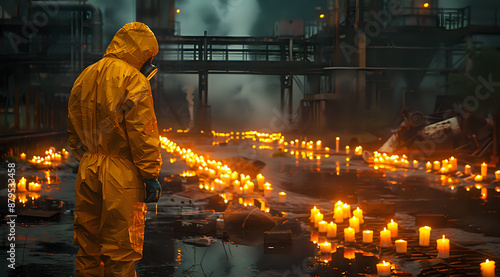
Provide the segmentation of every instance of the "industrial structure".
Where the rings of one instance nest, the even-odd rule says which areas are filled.
[[[407,0],[328,0],[315,21],[283,20],[276,22],[274,37],[240,37],[184,36],[175,20],[176,10],[175,1],[146,0],[136,4],[136,19],[149,25],[156,35],[160,45],[160,52],[154,61],[162,70],[152,86],[156,107],[169,106],[159,84],[167,73],[198,74],[198,91],[196,99],[195,126],[188,126],[187,121],[172,108],[168,109],[173,127],[209,131],[211,119],[208,85],[212,74],[258,74],[279,76],[281,85],[280,94],[282,113],[289,123],[288,128],[301,131],[355,129],[381,129],[393,125],[394,115],[406,107],[429,114],[437,111],[429,108],[438,95],[445,104],[438,109],[447,109],[450,104],[446,101],[449,73],[462,70],[462,65],[471,66],[477,36],[500,34],[498,14],[499,8],[474,10],[475,7],[443,8],[439,1]],[[1,1],[1,19],[2,36],[0,77],[2,81],[0,89],[1,100],[0,125],[1,132],[17,139],[19,134],[52,132],[66,129],[65,109],[72,82],[86,66],[98,60],[104,52],[103,31],[103,12],[90,1]],[[298,105],[292,101],[294,93],[303,93],[303,98]]]

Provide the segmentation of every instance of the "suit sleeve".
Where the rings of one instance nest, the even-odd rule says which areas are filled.
[[[130,78],[130,82],[127,88],[127,93],[123,106],[127,135],[134,164],[138,167],[140,173],[144,179],[157,179],[158,177],[162,162],[160,152],[160,143],[159,134],[157,126],[157,122],[154,110],[153,101],[151,90],[149,83],[143,75],[136,74]]]
[[[81,118],[81,109],[78,101],[77,100],[81,90],[81,86],[75,84],[71,92],[68,104],[68,138],[70,147],[72,151],[73,155],[77,161],[80,161],[87,149],[80,137],[78,133],[82,134],[81,130],[82,126]],[[80,132],[77,131],[80,130]]]

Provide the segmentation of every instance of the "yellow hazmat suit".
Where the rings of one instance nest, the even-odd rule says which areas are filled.
[[[69,122],[68,126],[69,140],[73,154],[80,163],[75,189],[74,244],[80,246],[75,263],[77,276],[100,276],[100,265],[103,261],[105,276],[136,276],[134,264],[141,259],[144,235],[144,225],[146,209],[144,179],[157,179],[161,167],[160,144],[150,85],[146,78],[140,71],[141,65],[158,53],[159,47],[153,32],[145,24],[136,22],[127,24],[116,33],[101,60],[85,69],[74,83],[68,103]]]

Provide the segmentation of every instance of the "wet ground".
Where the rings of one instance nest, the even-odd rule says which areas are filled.
[[[170,195],[164,193],[157,209],[154,204],[149,204],[144,247],[144,258],[137,265],[138,272],[143,276],[338,276],[345,274],[352,276],[364,276],[377,273],[374,267],[379,257],[394,261],[397,266],[393,274],[399,276],[480,276],[479,263],[489,258],[500,262],[500,193],[495,190],[500,185],[494,182],[480,183],[480,187],[471,179],[447,176],[443,182],[441,175],[425,172],[423,160],[420,169],[374,168],[358,157],[351,157],[348,162],[345,155],[329,155],[311,159],[286,155],[272,156],[278,149],[271,147],[259,148],[255,142],[248,140],[213,146],[211,139],[176,138],[176,142],[197,152],[209,155],[211,159],[221,160],[238,156],[266,163],[261,172],[274,188],[274,196],[266,201],[266,206],[287,213],[285,218],[302,222],[293,235],[291,248],[281,251],[266,248],[263,244],[255,245],[235,244],[229,235],[220,231],[204,234],[216,240],[210,245],[204,246],[191,244],[200,235],[178,232],[177,219],[215,217],[225,206],[202,206],[198,209],[185,209],[171,208],[165,204]],[[16,227],[16,269],[7,271],[10,276],[74,276],[74,258],[77,249],[72,245],[72,228],[75,175],[71,164],[64,163],[50,174],[60,177],[60,183],[42,186],[42,190],[36,194],[27,195],[25,203],[17,206],[17,211],[41,208],[60,212],[60,216],[42,221],[38,218],[24,217]],[[394,204],[396,213],[390,217],[400,224],[402,235],[409,243],[412,254],[399,256],[394,251],[360,243],[345,243],[341,240],[335,240],[331,243],[340,246],[330,262],[324,263],[318,255],[318,247],[310,241],[310,231],[314,230],[307,219],[313,205],[330,212],[337,199],[349,203],[353,208],[364,202]],[[417,238],[418,220],[427,220],[435,225],[431,234],[433,241],[444,234],[452,241],[450,260],[435,260],[435,248],[423,248],[418,246]],[[162,176],[176,175],[188,169],[186,162],[163,151]],[[19,163],[17,177],[43,178],[44,172]],[[368,216],[365,227],[378,230],[391,218]],[[4,223],[2,251],[0,255],[0,267],[7,268],[6,253],[8,249],[6,241],[7,227]],[[277,195],[281,190],[287,193],[286,204],[278,204]],[[6,187],[1,194],[6,204]],[[184,183],[182,187],[198,185]]]

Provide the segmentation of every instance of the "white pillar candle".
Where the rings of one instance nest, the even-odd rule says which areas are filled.
[[[316,146],[317,150],[320,150],[322,148],[322,144],[321,140],[319,140],[316,142]]]
[[[472,174],[471,167],[470,165],[465,165],[464,170],[464,174],[466,175],[470,175]]]
[[[348,146],[346,146],[345,149],[346,154],[348,155],[350,152],[350,147]]]
[[[326,221],[323,220],[319,222],[318,225],[318,229],[319,233],[326,233],[327,231],[327,225],[328,225]]]
[[[314,216],[314,227],[316,227],[317,229],[319,222],[323,220],[324,215],[319,212]]]
[[[265,177],[261,174],[259,173],[257,176],[257,180],[258,188],[259,190],[263,190],[265,182]]]
[[[495,262],[487,259],[486,261],[480,264],[480,266],[482,277],[495,277]]]
[[[342,207],[343,203],[343,202],[339,200],[340,201],[337,201],[334,205],[334,210],[338,208],[336,207]]]
[[[336,137],[336,153],[339,153],[339,147],[340,137]]]
[[[378,276],[383,277],[390,277],[391,275],[391,270],[390,268],[391,264],[384,261],[381,263],[379,263],[375,266],[377,266],[377,272]]]
[[[407,251],[407,241],[400,239],[395,241],[396,248],[396,252],[399,253],[406,253]]]
[[[354,216],[359,219],[359,223],[362,224],[364,223],[363,215],[363,211],[358,207],[357,206],[356,210],[353,210],[353,216]]]
[[[266,198],[270,198],[272,195],[273,188],[270,186],[268,186],[264,188],[264,197]]]
[[[351,216],[351,212],[350,205],[346,203],[345,202],[342,206],[343,212],[343,217],[346,218],[350,218]]]
[[[425,226],[419,228],[419,245],[422,246],[429,246],[430,242],[430,237],[431,227],[427,226]]]
[[[413,160],[413,167],[414,169],[418,169],[419,165],[419,164],[418,160]]]
[[[312,210],[311,208],[311,211],[310,222],[314,222],[314,215],[319,212],[319,208],[318,210],[316,207],[315,205]]]
[[[433,170],[438,171],[440,170],[441,166],[440,164],[442,164],[438,161],[434,161],[433,164]]]
[[[363,233],[363,243],[372,243],[373,241],[373,231],[371,230],[364,230]]]
[[[359,219],[354,216],[353,217],[349,219],[349,227],[353,228],[355,231],[355,233],[358,233],[360,229],[359,224]]]
[[[355,230],[353,228],[349,227],[344,229],[344,238],[345,242],[354,242],[355,240]]]
[[[384,230],[380,231],[380,247],[384,248],[385,247],[389,247],[392,245],[391,238],[391,234],[390,230],[387,230],[387,228],[384,228]]]
[[[431,170],[432,168],[432,164],[429,160],[426,164],[426,170]]]
[[[484,161],[481,165],[481,175],[484,181],[485,180],[487,179],[487,165]]]
[[[337,235],[337,225],[335,223],[331,222],[327,226],[327,238],[335,238]]]
[[[450,239],[446,239],[444,235],[443,235],[442,239],[439,239],[435,242],[437,242],[437,247],[438,253],[437,257],[445,259],[445,258],[449,258],[450,245],[449,240]]]
[[[391,231],[391,237],[397,237],[398,235],[398,223],[394,222],[392,218],[391,221],[391,222],[387,224],[387,229]]]
[[[322,254],[330,254],[331,252],[331,243],[327,241],[324,241],[326,242],[320,244],[320,250]]]
[[[279,195],[279,203],[281,204],[285,204],[286,202],[286,193],[284,192],[280,192]]]
[[[344,218],[343,213],[343,208],[340,206],[335,209],[334,214],[335,223],[342,223]]]
[[[500,181],[500,170],[496,170],[498,171],[495,171],[495,179],[498,181]]]
[[[456,159],[452,156],[450,159],[450,163],[452,172],[454,172],[458,170],[458,166],[457,159]]]

